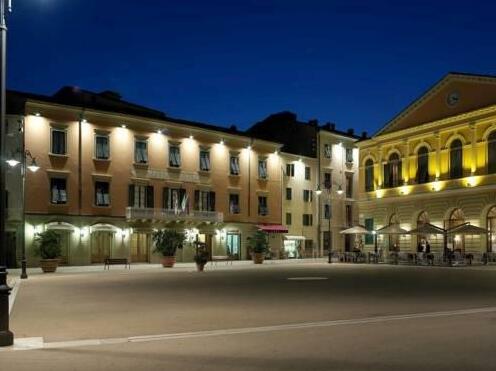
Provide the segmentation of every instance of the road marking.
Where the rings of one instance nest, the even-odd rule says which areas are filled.
[[[9,315],[11,314],[14,304],[16,298],[21,282],[21,280],[20,279],[16,279],[15,281],[14,279],[14,284],[11,292],[9,296]]]
[[[304,281],[321,280],[326,280],[329,278],[325,277],[289,277],[291,278],[287,278],[287,280],[298,281]]]
[[[314,328],[321,328],[338,326],[368,324],[387,322],[392,321],[446,317],[465,315],[470,315],[496,312],[496,307],[486,307],[482,308],[478,308],[444,311],[382,316],[340,320],[321,321],[256,327],[224,329],[152,335],[138,336],[117,338],[95,339],[75,340],[45,343],[42,338],[26,338],[16,339],[13,347],[0,348],[0,351],[6,351],[44,349],[54,349],[89,346],[160,341],[233,335],[272,332]]]

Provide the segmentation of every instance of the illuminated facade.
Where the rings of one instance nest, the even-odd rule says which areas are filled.
[[[237,259],[249,259],[247,240],[259,224],[281,224],[281,159],[277,153],[280,144],[253,138],[238,131],[171,118],[162,113],[124,102],[112,93],[98,94],[66,88],[52,97],[35,96],[10,93],[9,100],[23,101],[16,115],[9,115],[10,120],[24,125],[25,146],[35,157],[40,169],[34,173],[27,172],[26,185],[25,224],[28,265],[37,265],[39,259],[33,255],[33,235],[49,228],[59,232],[63,246],[62,263],[73,265],[102,263],[105,257],[130,257],[132,262],[158,262],[160,257],[153,253],[151,237],[154,230],[161,228],[176,228],[187,232],[188,242],[183,250],[177,253],[178,261],[192,261],[194,249],[192,242],[197,239],[206,243],[212,255],[231,255]],[[271,241],[273,251],[281,248],[281,239]],[[14,201],[8,208],[15,210]]]
[[[491,233],[489,237],[455,235],[449,238],[448,247],[458,251],[473,252],[496,251],[495,237],[496,228],[496,78],[492,77],[451,73],[445,77],[398,115],[370,139],[358,142],[360,152],[359,221],[369,229],[377,229],[393,222],[408,230],[427,222],[446,229],[466,222],[489,229]],[[396,242],[401,250],[415,251],[418,241],[416,236],[378,237],[378,246],[386,250]],[[433,249],[442,249],[442,237],[427,236]],[[374,249],[374,240],[371,235],[365,239],[367,249]]]

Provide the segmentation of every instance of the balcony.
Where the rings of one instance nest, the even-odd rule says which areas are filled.
[[[126,207],[126,218],[129,220],[142,219],[160,221],[178,221],[201,222],[223,223],[223,213],[214,211],[200,211],[196,210],[188,212],[187,211],[151,208]]]

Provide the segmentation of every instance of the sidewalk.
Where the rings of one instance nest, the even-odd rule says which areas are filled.
[[[204,270],[214,270],[237,269],[241,268],[245,269],[268,266],[279,265],[319,264],[327,263],[327,258],[312,258],[308,259],[295,259],[273,260],[265,260],[262,265],[256,265],[250,260],[228,262],[208,262]],[[83,266],[59,266],[56,272],[49,275],[84,273],[111,271],[128,271],[123,265],[110,266],[110,270],[104,270],[104,264],[94,264]],[[192,262],[185,263],[177,262],[172,269],[168,268],[163,268],[161,264],[139,263],[131,264],[131,268],[129,271],[153,271],[157,270],[174,271],[187,271],[196,270],[196,264]],[[8,269],[9,278],[14,279],[20,277],[21,272],[20,268]],[[43,274],[40,268],[27,268],[28,276],[39,275]]]

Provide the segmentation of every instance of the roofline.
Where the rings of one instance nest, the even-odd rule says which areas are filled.
[[[224,127],[192,121],[164,116],[164,118],[154,118],[104,110],[99,110],[92,108],[86,108],[82,106],[73,105],[58,103],[52,100],[34,99],[27,97],[26,100],[26,105],[29,103],[37,105],[53,106],[61,108],[68,108],[77,111],[91,112],[97,114],[102,114],[123,117],[127,117],[128,119],[144,121],[161,124],[176,124],[197,131],[205,131],[225,135],[244,138],[252,143],[256,141],[257,142],[275,147],[279,149],[282,148],[283,144],[276,142],[264,140],[247,134],[244,132],[234,132]],[[30,95],[36,97],[39,95],[27,93]]]

